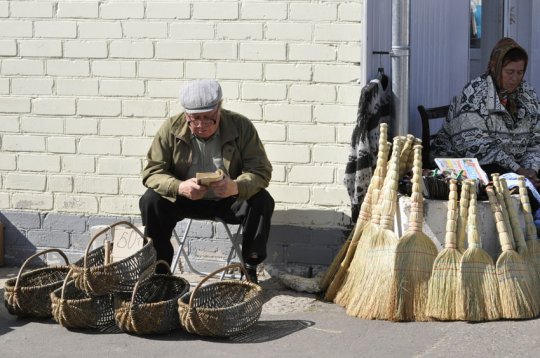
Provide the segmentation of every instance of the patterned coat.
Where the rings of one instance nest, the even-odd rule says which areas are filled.
[[[432,144],[431,152],[434,157],[476,157],[481,165],[496,164],[510,171],[514,172],[521,167],[538,171],[540,167],[540,128],[539,101],[533,88],[527,82],[522,82],[518,88],[518,105],[517,114],[514,119],[501,103],[491,76],[485,74],[476,78],[466,85],[461,95],[454,98],[451,104],[447,118]]]
[[[351,200],[352,210],[351,217],[353,222],[356,222],[361,204],[368,188],[377,159],[379,132],[379,123],[390,123],[392,93],[390,85],[383,86],[382,81],[388,82],[388,78],[374,79],[362,88],[358,108],[356,125],[353,131],[349,152],[348,159],[345,170],[344,182]]]

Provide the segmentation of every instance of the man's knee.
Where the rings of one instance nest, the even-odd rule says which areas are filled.
[[[274,200],[269,192],[263,189],[251,197],[248,201],[251,207],[260,208],[260,210],[272,214],[275,206]]]

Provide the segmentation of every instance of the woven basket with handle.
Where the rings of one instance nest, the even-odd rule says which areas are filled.
[[[141,335],[148,334],[157,334],[166,333],[180,327],[178,308],[178,302],[179,298],[189,291],[190,285],[188,281],[184,278],[172,275],[169,265],[165,261],[161,260],[156,264],[164,264],[168,269],[170,274],[155,274],[146,280],[139,280],[135,286],[130,300],[124,301],[115,309],[115,318],[117,326],[124,332]]]
[[[103,331],[115,326],[114,315],[114,297],[112,293],[98,296],[92,295],[79,289],[71,279],[74,269],[70,270],[61,287],[50,294],[50,297],[53,319],[61,325],[67,328],[94,329],[98,329]]]
[[[208,279],[222,271],[234,268],[240,268],[247,277],[244,267],[239,264],[231,264],[213,272],[204,278],[200,282],[191,293],[187,293],[179,299],[179,313],[181,326],[188,332],[204,336],[226,337],[241,333],[256,323],[260,316],[263,303],[261,287],[253,282],[234,280],[227,280],[203,285]]]
[[[56,289],[60,287],[69,271],[69,261],[65,254],[59,249],[52,248],[37,253],[29,257],[22,265],[16,278],[7,280],[4,287],[4,303],[9,313],[22,317],[46,318],[51,316],[51,307],[50,294]],[[66,265],[50,266],[23,272],[27,265],[35,258],[50,252],[56,252],[60,254],[65,261]]]
[[[132,292],[133,288],[139,279],[148,277],[155,271],[156,253],[151,239],[144,236],[139,229],[129,222],[125,221],[121,221],[111,225],[95,234],[89,242],[85,251],[84,257],[72,266],[73,270],[73,279],[77,287],[86,292],[96,295],[102,295],[115,292]],[[130,227],[144,239],[144,244],[143,248],[132,255],[119,261],[107,264],[105,262],[105,248],[102,246],[90,252],[91,245],[97,238],[118,225],[124,225]]]

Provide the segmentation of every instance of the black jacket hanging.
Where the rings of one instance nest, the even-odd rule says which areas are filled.
[[[389,137],[391,132],[390,123],[392,96],[391,86],[388,85],[388,78],[384,73],[380,73],[379,78],[372,80],[362,88],[358,107],[356,125],[353,131],[348,159],[345,171],[344,182],[351,200],[351,217],[353,222],[357,221],[360,206],[366,193],[376,163],[378,147],[379,131],[379,124],[383,122],[389,124]]]

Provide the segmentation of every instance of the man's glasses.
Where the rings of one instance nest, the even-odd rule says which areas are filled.
[[[213,125],[215,125],[217,121],[217,115],[219,111],[219,109],[214,111],[209,115],[196,115],[192,116],[192,115],[186,113],[188,124],[193,127],[207,127]]]

